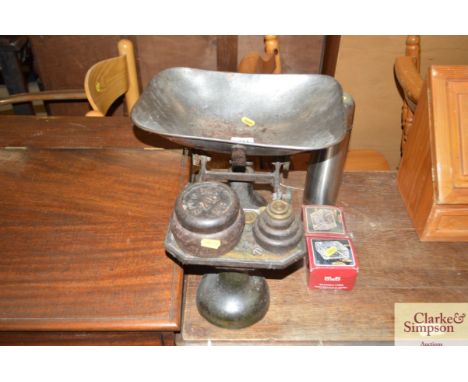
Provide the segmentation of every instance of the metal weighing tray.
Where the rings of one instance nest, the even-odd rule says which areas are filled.
[[[325,75],[303,74],[284,74],[280,75],[229,73],[186,68],[173,68],[162,71],[154,77],[135,105],[132,111],[132,120],[140,128],[160,135],[183,146],[214,152],[230,153],[232,144],[242,143],[248,155],[286,155],[325,148],[340,142],[346,133],[345,113],[341,85],[333,78]]]

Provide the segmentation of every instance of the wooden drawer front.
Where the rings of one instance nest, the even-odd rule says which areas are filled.
[[[468,91],[463,94],[460,94],[457,99],[458,103],[458,107],[460,111],[458,120],[459,126],[458,130],[460,134],[461,162],[461,174],[458,175],[466,183],[468,179]]]
[[[464,188],[468,194],[468,78],[467,81],[459,82],[449,82],[448,86],[450,114],[450,136],[452,147],[451,152],[453,188]]]
[[[432,91],[432,121],[434,153],[434,166],[437,171],[437,187],[438,193],[437,202],[441,204],[463,204],[468,203],[468,67],[463,66],[457,67],[447,67],[433,66],[431,71]]]
[[[422,238],[424,240],[455,241],[468,241],[468,207],[464,206],[447,206],[435,205],[430,215],[426,229]],[[468,255],[468,246],[467,248],[466,255]]]
[[[174,333],[168,332],[138,331],[140,332],[17,332],[0,332],[0,346],[147,346],[174,345]]]

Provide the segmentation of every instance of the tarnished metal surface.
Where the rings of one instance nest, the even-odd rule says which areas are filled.
[[[350,139],[353,123],[355,105],[353,99],[350,95],[345,94],[344,99],[345,111],[347,123],[347,132],[344,139],[335,145],[328,148],[312,152],[309,164],[308,166],[303,198],[305,204],[315,204],[334,205],[339,191]]]
[[[287,74],[279,75],[228,73],[186,68],[171,68],[161,72],[152,80],[135,105],[132,111],[132,120],[138,127],[161,135],[183,146],[210,151],[230,153],[232,145],[242,143],[246,148],[248,155],[288,155],[299,152],[315,150],[329,147],[341,141],[345,134],[346,128],[342,89],[338,82],[330,76],[307,74]]]
[[[273,200],[266,208],[255,221],[253,228],[253,235],[256,241],[263,248],[274,253],[283,253],[296,247],[304,236],[302,224],[298,217],[294,215],[290,204],[280,200]]]
[[[269,290],[265,278],[257,276],[250,276],[244,273],[230,272],[224,272],[217,274],[207,274],[203,276],[197,291],[197,306],[198,310],[203,317],[213,324],[223,328],[238,329],[249,326],[262,319],[268,310],[269,304]]]
[[[293,249],[284,250],[280,253],[275,253],[261,246],[256,240],[253,233],[253,227],[256,220],[264,208],[253,210],[244,210],[244,215],[248,216],[245,223],[242,235],[236,246],[230,251],[224,254],[213,257],[204,257],[196,256],[187,251],[184,251],[178,244],[169,228],[165,241],[165,247],[168,253],[175,257],[183,264],[212,266],[217,267],[243,269],[282,269],[303,258],[305,253],[305,239],[302,237]]]
[[[202,182],[189,185],[182,191],[177,200],[175,209],[170,221],[170,229],[177,244],[183,251],[197,257],[211,257],[218,256],[233,249],[240,239],[244,226],[244,214],[236,194],[227,185],[216,182]]]
[[[227,228],[233,224],[236,219],[240,209],[239,202],[235,194],[229,187],[222,183],[216,182],[201,182],[186,186],[176,201],[175,213],[180,221],[182,225],[194,232],[203,233],[213,233]]]
[[[267,202],[254,192],[252,186],[254,181],[263,180],[262,176],[268,175],[267,181],[276,189],[275,185],[280,179],[280,166],[276,166],[275,173],[254,173],[241,154],[236,167],[239,172],[227,171],[216,172],[206,170],[206,163],[209,158],[205,156],[199,156],[200,170],[196,177],[197,181],[187,186],[178,198],[165,243],[166,251],[184,264],[253,269],[281,269],[301,259],[305,253],[302,224],[292,210],[290,203],[276,197],[268,206],[268,220],[263,212]],[[219,182],[205,181],[210,175],[219,174],[221,179],[227,180],[238,174],[243,177],[229,182],[231,187]],[[254,228],[260,218],[262,223],[255,234]],[[242,228],[236,213],[242,211]],[[246,163],[245,169],[238,165]],[[279,197],[279,192],[275,192],[273,196]]]
[[[195,177],[196,182],[211,181],[228,181],[231,187],[239,197],[242,208],[258,208],[267,204],[264,199],[253,191],[252,184],[270,184],[273,189],[273,198],[277,199],[281,197],[281,191],[280,187],[281,179],[281,173],[289,162],[273,162],[274,172],[255,172],[251,166],[252,163],[246,161],[244,146],[236,145],[237,150],[232,152],[233,160],[231,169],[217,169],[213,171],[208,170],[207,165],[211,158],[204,155],[197,155],[197,161],[199,165],[199,170]],[[240,163],[244,163],[243,167]]]

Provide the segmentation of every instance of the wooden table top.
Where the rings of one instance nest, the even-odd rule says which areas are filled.
[[[186,158],[180,151],[144,150],[146,145],[134,136],[129,118],[96,118],[74,117],[70,118],[0,117],[0,330],[7,331],[64,331],[125,330],[178,331],[180,324],[183,272],[165,253],[163,242],[176,196],[187,180]]]
[[[49,116],[45,117],[25,116],[0,116],[0,147],[62,148],[152,148],[156,147],[172,149],[177,149],[181,147],[171,143],[155,134],[149,133],[134,126],[128,117],[110,117],[98,118],[77,116],[69,117],[59,117]]]
[[[394,344],[394,304],[398,302],[466,302],[468,295],[468,243],[448,243],[420,242],[408,216],[396,186],[396,172],[346,173],[337,205],[343,207],[348,227],[353,233],[360,269],[354,291],[309,290],[306,285],[306,270],[303,264],[286,272],[270,273],[268,279],[271,301],[268,313],[261,321],[248,328],[240,330],[228,330],[215,327],[202,318],[198,313],[195,302],[196,289],[201,276],[196,274],[186,275],[182,331],[178,339],[177,344],[350,344]],[[287,183],[301,188],[305,176],[303,172],[291,173]],[[295,204],[299,204],[302,192],[295,192]]]

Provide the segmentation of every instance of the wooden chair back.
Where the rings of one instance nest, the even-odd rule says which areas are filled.
[[[406,40],[406,49],[405,56],[398,57],[395,61],[394,69],[396,77],[403,93],[402,120],[402,134],[400,150],[402,155],[409,131],[413,125],[414,119],[414,114],[421,92],[423,85],[423,79],[420,73],[420,36],[408,36]]]
[[[36,101],[88,100],[93,110],[85,114],[88,116],[97,116],[101,117],[105,116],[114,102],[121,96],[125,94],[125,103],[129,114],[139,95],[139,91],[134,50],[131,41],[124,39],[119,41],[118,46],[119,56],[98,62],[89,69],[85,77],[84,84],[84,89],[78,89],[56,90],[28,93],[21,93],[0,99],[0,105],[12,104]]]
[[[118,44],[119,56],[98,62],[89,69],[86,75],[84,83],[85,92],[88,100],[93,110],[85,114],[88,116],[105,116],[109,109],[116,99],[125,94],[125,103],[129,114],[139,95],[139,91],[134,51],[132,42],[123,38]]]
[[[264,37],[265,53],[261,55],[255,52],[251,52],[245,55],[241,60],[238,67],[238,71],[241,73],[248,73],[271,74],[273,73],[278,74],[282,72],[280,55],[278,37],[274,35],[268,35]]]

